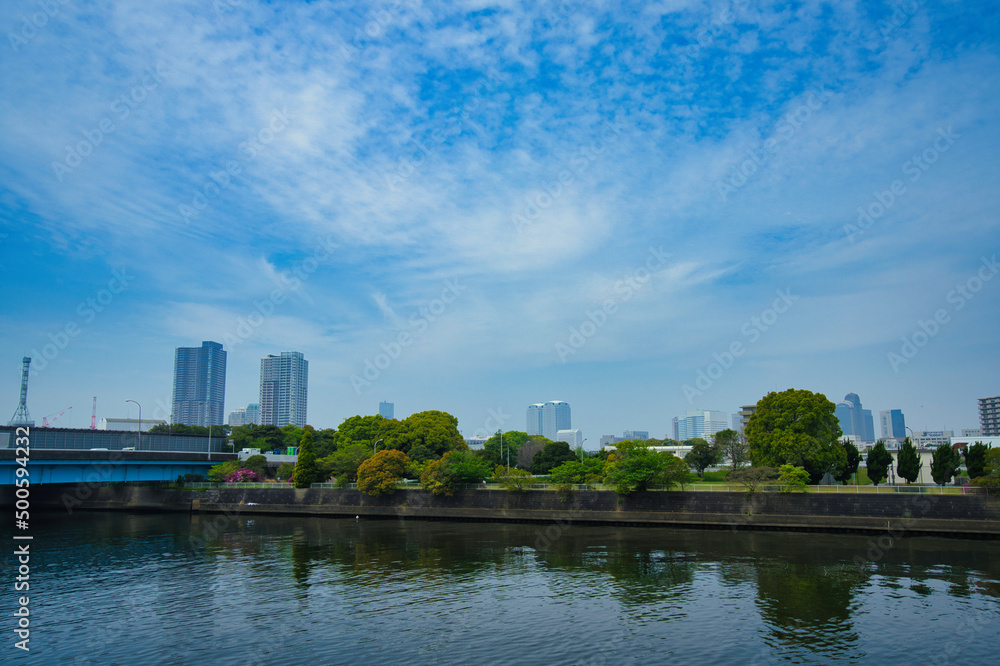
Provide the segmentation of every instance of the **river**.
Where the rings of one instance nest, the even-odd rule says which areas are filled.
[[[2,660],[24,663],[175,664],[384,664],[859,663],[863,662],[996,663],[1000,618],[1000,560],[997,541],[810,533],[318,518],[94,512],[37,516],[32,524],[30,654],[15,650],[9,629]]]

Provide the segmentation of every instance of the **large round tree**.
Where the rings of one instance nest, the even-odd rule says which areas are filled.
[[[759,401],[755,412],[751,415],[745,430],[751,460],[755,466],[779,467],[783,464],[790,464],[804,468],[810,474],[810,483],[818,483],[825,473],[833,470],[839,459],[836,445],[842,433],[835,411],[836,405],[822,394],[800,389],[789,389],[782,392],[771,392]]]

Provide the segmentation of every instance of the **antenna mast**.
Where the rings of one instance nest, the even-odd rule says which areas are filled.
[[[10,426],[34,426],[34,421],[30,419],[26,404],[29,369],[31,357],[22,357],[22,374],[19,405],[14,415],[8,424]]]

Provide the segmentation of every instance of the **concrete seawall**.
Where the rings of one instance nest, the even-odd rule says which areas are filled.
[[[218,488],[203,490],[182,490],[141,487],[98,487],[81,498],[75,486],[45,486],[32,489],[32,509],[49,511],[112,510],[295,515],[477,521],[560,522],[629,525],[832,531],[898,532],[952,536],[1000,537],[1000,497],[918,494],[864,495],[756,493],[752,498],[743,493],[673,491],[637,493],[623,498],[609,491],[578,491],[565,498],[550,490],[513,493],[500,490],[473,490],[457,492],[454,497],[436,497],[423,490],[401,490],[391,496],[376,498],[348,489],[260,489]]]

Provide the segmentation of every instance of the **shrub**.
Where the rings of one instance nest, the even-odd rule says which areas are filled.
[[[523,493],[527,488],[527,486],[531,479],[531,474],[526,471],[513,468],[509,468],[503,465],[498,465],[495,469],[491,478],[502,486],[506,491]]]
[[[226,483],[236,483],[257,482],[261,481],[260,475],[255,471],[247,469],[239,469],[227,476],[225,480]]]
[[[358,469],[358,490],[372,496],[378,496],[392,494],[397,490],[397,483],[403,478],[410,460],[401,450],[384,450],[376,453],[371,457],[362,462]]]
[[[809,473],[803,467],[799,467],[789,464],[780,465],[779,471],[778,482],[781,487],[780,492],[784,493],[797,492],[805,492],[807,484],[809,480]]]

